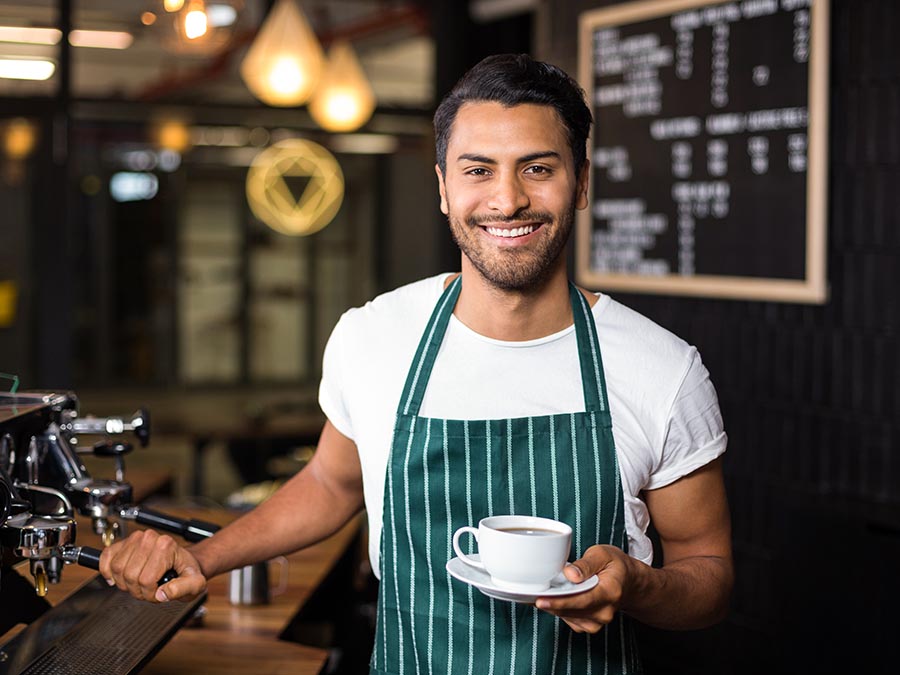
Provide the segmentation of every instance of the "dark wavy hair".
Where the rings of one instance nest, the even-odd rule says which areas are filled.
[[[556,66],[535,60],[525,54],[503,54],[486,57],[463,76],[440,104],[434,115],[434,125],[437,162],[442,172],[446,174],[446,154],[453,123],[461,106],[467,102],[497,102],[508,108],[522,103],[552,106],[565,126],[577,175],[586,160],[586,143],[592,123],[592,115],[585,102],[584,91],[570,76]]]

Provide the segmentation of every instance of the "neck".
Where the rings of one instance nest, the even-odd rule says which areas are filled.
[[[454,314],[461,322],[474,331],[486,337],[506,341],[523,341],[541,338],[559,331],[571,325],[573,320],[569,295],[565,261],[561,259],[543,283],[536,287],[526,290],[507,290],[499,289],[487,282],[463,255],[462,264],[462,287]]]

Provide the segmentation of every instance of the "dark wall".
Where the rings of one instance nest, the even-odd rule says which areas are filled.
[[[30,248],[29,205],[26,197],[30,189],[32,178],[27,164],[14,167],[4,167],[0,170],[7,172],[13,171],[17,174],[12,183],[0,180],[0,203],[6,205],[0,226],[0,281],[13,281],[16,286],[15,314],[13,324],[0,327],[0,370],[18,376],[22,382],[31,382],[30,353],[27,326],[32,319],[28,311],[32,294],[27,256],[21,254]],[[0,379],[0,391],[8,391],[11,383]]]
[[[900,55],[895,34],[900,22],[900,8],[894,0],[832,0],[828,269],[831,293],[828,304],[816,306],[615,294],[620,299],[698,346],[716,384],[729,436],[725,467],[733,520],[737,578],[732,614],[725,626],[696,634],[646,633],[648,672],[787,673],[888,672],[899,650],[886,625],[900,599],[900,395],[900,180]],[[549,38],[542,56],[575,73],[578,13],[614,3],[558,0],[544,16]]]

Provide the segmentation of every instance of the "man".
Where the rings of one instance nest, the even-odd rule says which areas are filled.
[[[100,570],[107,579],[138,597],[158,601],[196,595],[213,575],[317,542],[335,531],[366,504],[370,522],[370,555],[381,580],[372,673],[523,672],[621,673],[641,669],[628,623],[631,617],[662,628],[699,628],[723,618],[732,582],[730,527],[719,459],[726,445],[715,393],[695,349],[606,296],[579,290],[567,282],[565,249],[576,210],[588,207],[586,141],[592,120],[579,87],[561,70],[522,55],[486,58],[460,81],[436,112],[437,175],[442,207],[461,252],[461,274],[442,275],[403,287],[343,315],[327,346],[319,399],[328,418],[314,460],[269,501],[189,551],[154,533],[137,533],[103,553]],[[537,599],[534,606],[489,599],[446,573],[453,530],[494,513],[540,514],[572,525],[574,562],[564,572],[572,583],[597,575],[600,582],[591,590],[571,596]],[[654,570],[646,529],[651,519],[660,537],[664,566]],[[156,589],[156,580],[171,566],[180,577]]]

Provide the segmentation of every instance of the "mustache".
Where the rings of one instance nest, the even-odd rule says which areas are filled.
[[[553,222],[553,216],[548,212],[544,212],[532,210],[527,210],[517,213],[510,217],[506,217],[499,215],[473,215],[466,218],[466,223],[470,226],[480,226],[492,224],[510,224],[520,222]]]

